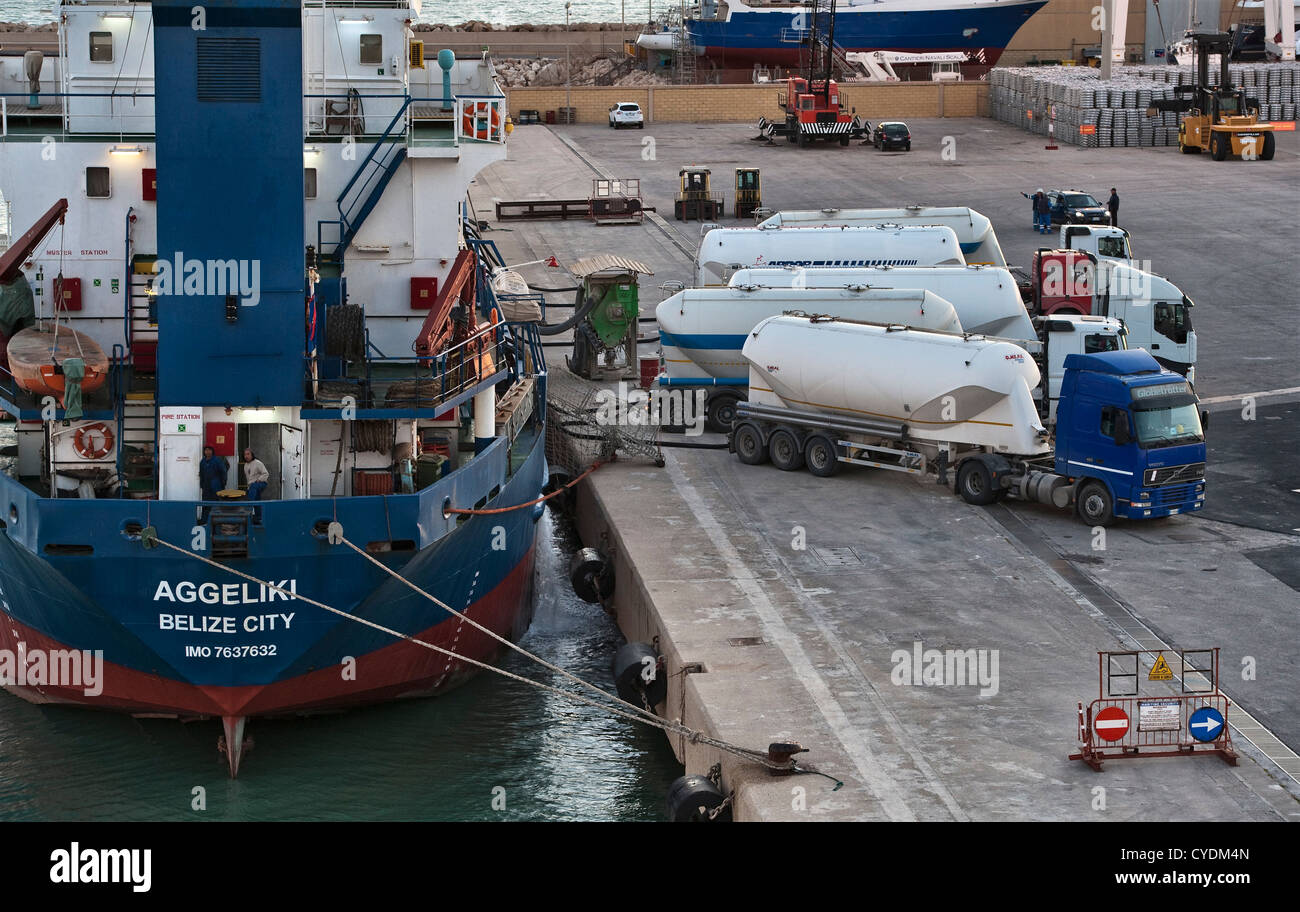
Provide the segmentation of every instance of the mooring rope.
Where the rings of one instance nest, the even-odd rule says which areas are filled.
[[[602,461],[596,461],[584,472],[563,486],[548,494],[532,501],[506,507],[486,509],[458,508],[445,508],[444,513],[448,514],[471,515],[488,515],[505,513],[520,509],[537,505],[547,501],[574,486],[603,465]]]
[[[766,752],[747,748],[718,739],[683,724],[678,720],[667,720],[607,693],[597,686],[581,679],[512,644],[446,605],[401,577],[397,578],[444,609],[516,649],[522,654],[634,711],[629,712],[559,687],[536,681],[444,648],[281,587],[160,538],[155,527],[148,526],[140,532],[145,549],[162,546],[213,567],[265,587],[292,600],[299,600],[320,609],[462,662],[573,701],[582,703],[625,719],[658,728],[668,733],[684,736],[694,743],[704,744],[776,770],[807,773],[816,771],[800,768],[791,760],[782,763],[770,760]],[[356,546],[340,535],[340,540],[356,550]],[[380,563],[380,567],[389,573],[394,572]],[[374,558],[361,551],[369,560]]]

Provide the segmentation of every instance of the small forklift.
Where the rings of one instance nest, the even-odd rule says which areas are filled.
[[[735,168],[735,191],[734,214],[737,219],[752,218],[755,211],[762,206],[760,172],[758,168]]]
[[[680,221],[688,221],[693,219],[703,221],[713,221],[721,219],[724,213],[724,205],[721,193],[715,193],[710,190],[710,170],[706,168],[684,168],[679,171],[680,189],[674,204],[674,217]]]
[[[1275,152],[1274,124],[1259,121],[1257,99],[1249,98],[1231,82],[1229,64],[1233,38],[1228,32],[1193,32],[1188,34],[1195,51],[1194,69],[1195,85],[1174,87],[1175,99],[1154,99],[1151,110],[1183,113],[1179,127],[1179,150],[1186,154],[1208,151],[1214,161],[1221,161],[1230,154],[1247,159],[1272,160]],[[1220,71],[1217,85],[1209,85],[1209,58],[1211,54],[1219,54]]]

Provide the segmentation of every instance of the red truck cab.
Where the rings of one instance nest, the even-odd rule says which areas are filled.
[[[1089,315],[1093,313],[1094,291],[1096,276],[1096,258],[1084,251],[1065,249],[1040,249],[1035,252],[1032,267],[1030,312],[1036,314],[1049,315],[1059,313]]]

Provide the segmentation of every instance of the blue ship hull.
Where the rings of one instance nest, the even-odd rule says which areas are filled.
[[[1047,0],[1030,0],[1024,3],[974,6],[966,9],[920,9],[908,11],[840,8],[836,13],[834,40],[845,51],[893,50],[914,52],[965,51],[972,53],[971,63],[992,66],[1019,29]],[[734,11],[726,21],[688,20],[685,26],[693,42],[703,53],[725,66],[748,66],[754,64],[797,66],[801,61],[802,47],[793,31],[799,10],[782,11]]]
[[[102,693],[89,695],[80,687],[31,680],[8,686],[33,702],[73,702],[138,713],[239,718],[327,710],[445,689],[475,671],[466,663],[265,588],[166,548],[146,549],[140,539],[122,533],[126,523],[152,524],[161,540],[189,546],[198,504],[168,502],[56,500],[39,498],[8,478],[2,481],[15,508],[0,539],[0,604],[6,616],[0,632],[0,649],[103,651]],[[539,496],[546,474],[543,434],[534,431],[513,441],[515,470],[507,479],[508,441],[500,438],[468,465],[417,494],[264,503],[262,525],[253,529],[247,558],[224,561],[230,567],[362,618],[477,660],[491,659],[501,645],[402,584],[344,545],[332,545],[312,527],[335,518],[357,545],[392,542],[394,550],[375,554],[387,567],[501,635],[516,640],[530,623],[534,530],[540,507],[528,506],[498,514],[443,518],[444,501],[469,507],[500,485],[488,508],[528,504]],[[91,542],[93,554],[50,555],[46,543]]]

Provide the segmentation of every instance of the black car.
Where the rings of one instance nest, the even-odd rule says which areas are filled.
[[[872,135],[873,146],[881,150],[886,150],[899,148],[910,152],[911,140],[910,132],[906,124],[901,122],[880,122],[875,128]]]
[[[1051,208],[1051,219],[1054,224],[1110,224],[1109,210],[1090,194],[1077,190],[1048,190],[1047,195]]]

